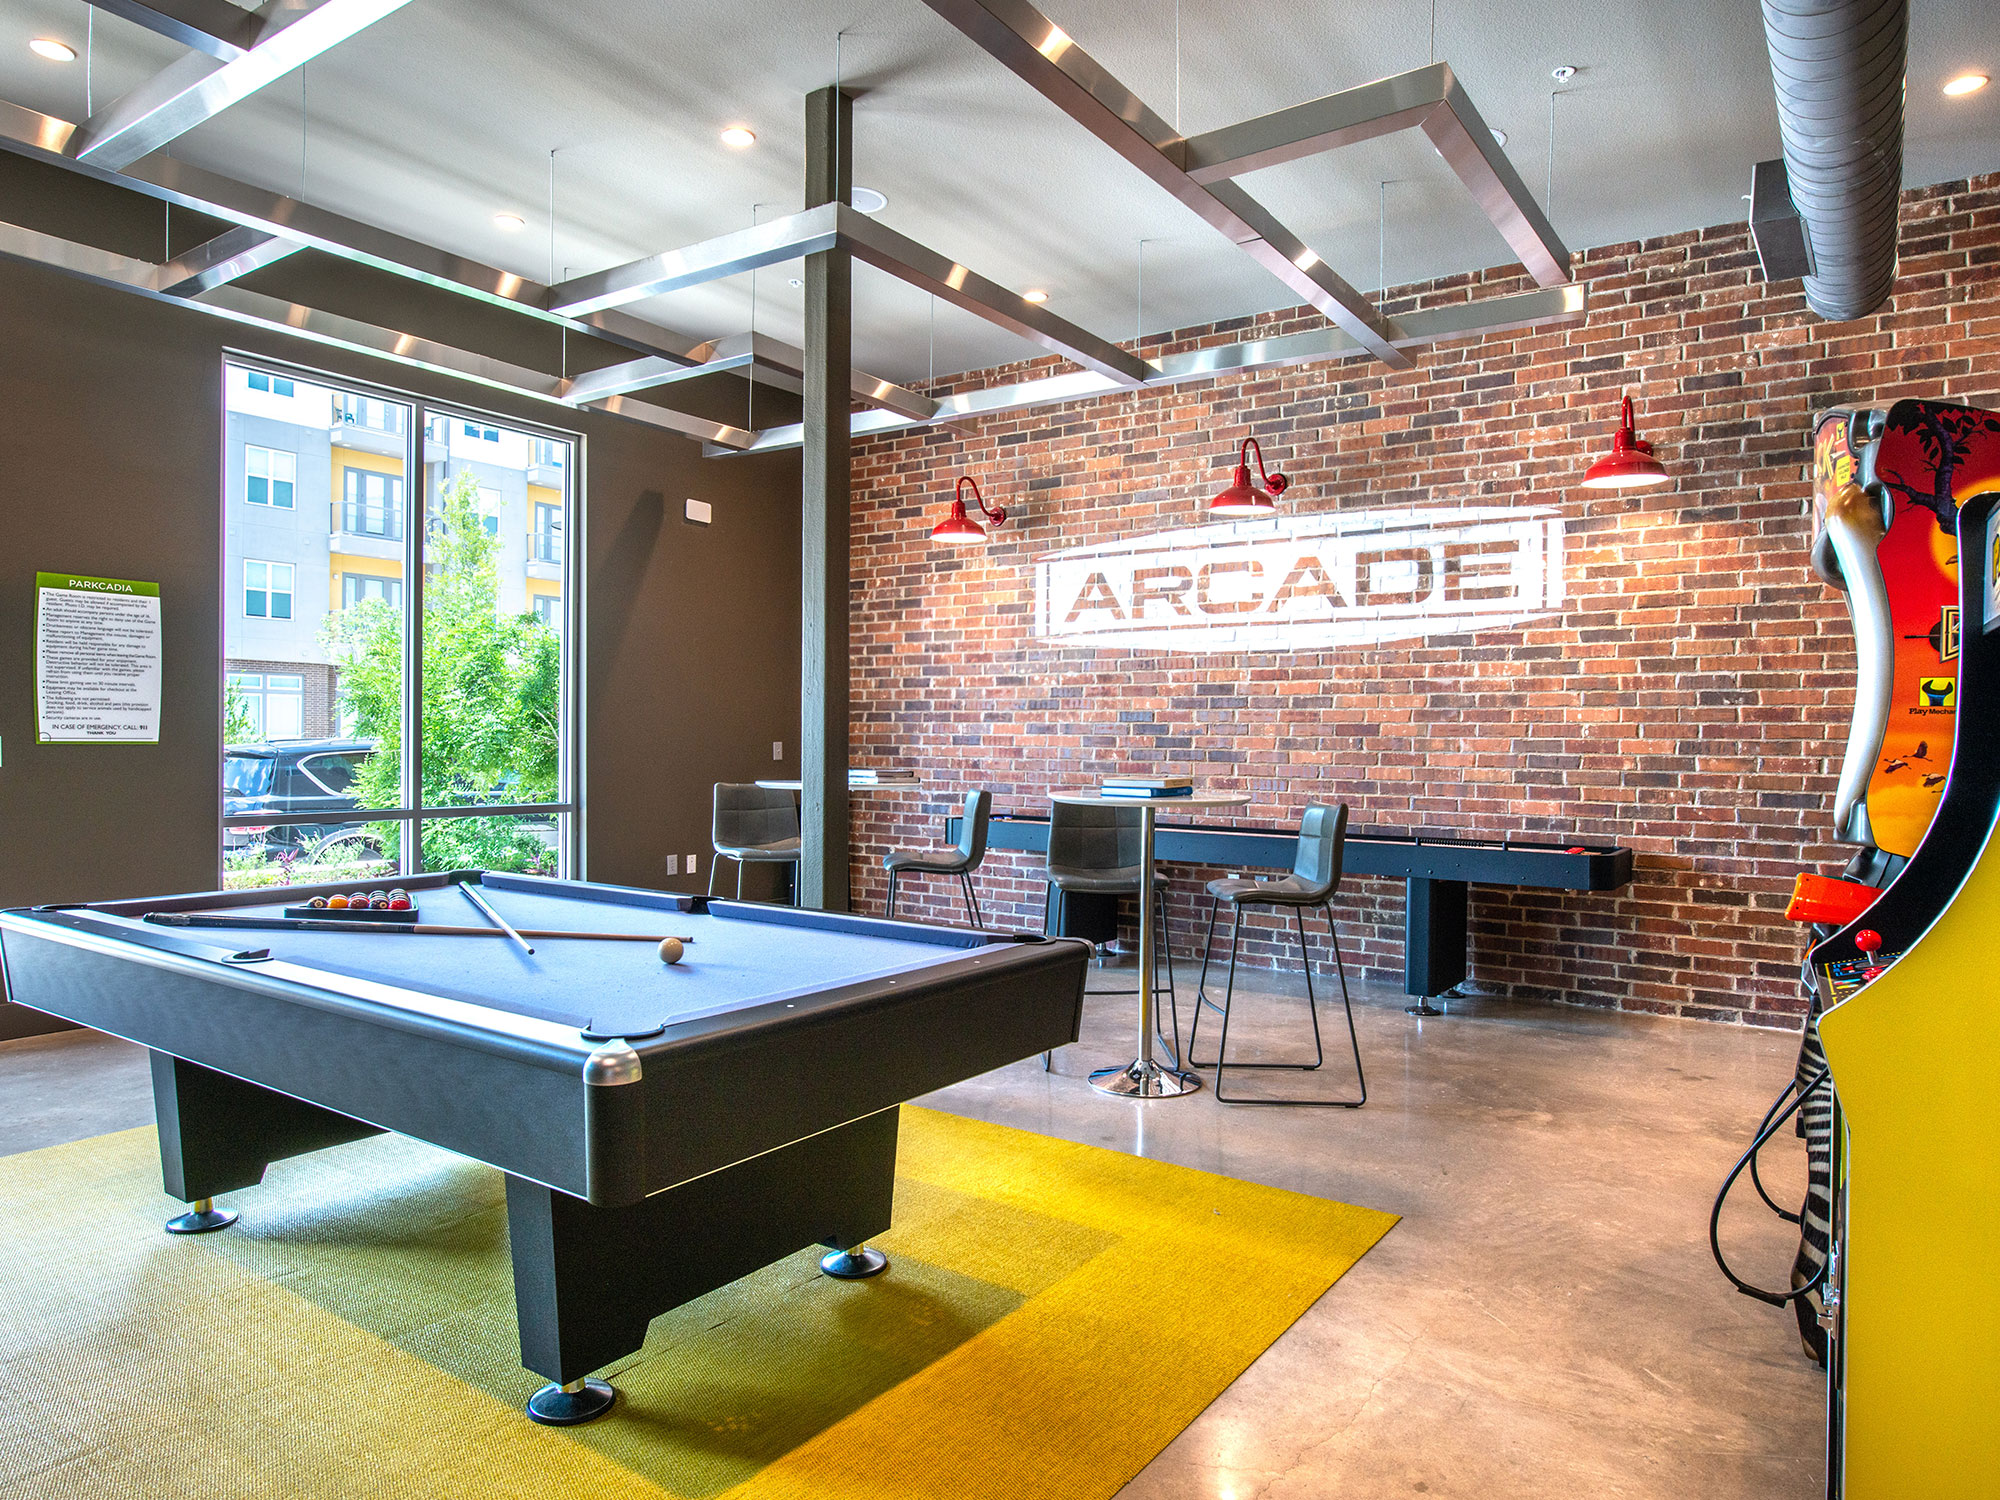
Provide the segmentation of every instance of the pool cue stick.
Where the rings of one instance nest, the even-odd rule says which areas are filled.
[[[458,890],[497,927],[502,931],[527,955],[533,956],[535,950],[531,944],[491,907],[487,900],[474,889],[472,883],[460,883]]]
[[[482,937],[507,937],[505,933],[491,927],[330,919],[241,916],[192,913],[149,913],[142,919],[150,924],[181,927],[243,928],[265,930]],[[577,939],[660,943],[668,935],[526,929],[521,935],[539,939]],[[682,943],[694,943],[693,936],[675,935]]]

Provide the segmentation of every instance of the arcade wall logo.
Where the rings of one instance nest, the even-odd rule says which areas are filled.
[[[1304,650],[1505,628],[1552,615],[1563,605],[1563,518],[1557,509],[1474,506],[1321,513],[1189,528],[1048,554],[1036,561],[1036,635],[1061,643],[1155,648],[1175,651]]]

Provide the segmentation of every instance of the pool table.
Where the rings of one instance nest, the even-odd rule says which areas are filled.
[[[403,879],[425,924],[488,926],[461,887],[475,881],[500,916],[517,929],[691,938],[679,963],[664,963],[654,942],[541,937],[531,956],[503,937],[162,925],[147,914],[281,919],[283,906],[347,887],[296,887],[0,912],[0,974],[13,1001],[150,1048],[165,1189],[194,1208],[168,1227],[201,1232],[234,1221],[209,1200],[259,1183],[268,1163],[389,1129],[486,1162],[504,1172],[522,1364],[550,1381],[529,1404],[536,1420],[570,1424],[602,1413],[615,1394],[589,1373],[641,1348],[651,1318],[809,1245],[827,1245],[830,1275],[870,1275],[884,1263],[864,1242],[889,1227],[899,1102],[1076,1039],[1089,946],[564,880],[461,870]]]

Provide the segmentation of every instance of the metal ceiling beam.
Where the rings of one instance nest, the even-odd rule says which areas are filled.
[[[577,316],[706,283],[834,248],[838,241],[840,204],[827,205],[559,283],[550,288],[548,306],[560,315]]]
[[[190,52],[91,117],[79,129],[70,146],[77,158],[116,171],[155,151],[405,5],[410,0],[275,0],[264,12],[269,24],[254,46],[225,63],[201,52]]]
[[[221,61],[230,63],[248,51],[266,28],[262,15],[245,10],[225,0],[88,0],[96,8],[115,15]]]
[[[559,377],[419,337],[226,285],[192,296],[173,295],[162,286],[180,277],[169,267],[108,252],[10,224],[0,223],[0,258],[28,263],[177,307],[191,309],[244,326],[394,362],[399,365],[470,382],[520,397],[566,406]],[[753,431],[624,397],[601,407],[618,415],[684,434],[725,451],[746,447],[757,438]]]
[[[1395,336],[1400,347],[1413,348],[1485,335],[1581,324],[1587,315],[1586,285],[1571,282],[1558,287],[1437,307],[1410,313],[1397,322]],[[1173,354],[1150,362],[1153,373],[1145,388],[1167,387],[1240,372],[1343,359],[1369,352],[1343,330],[1323,327],[1300,333]],[[1096,372],[1071,371],[1028,381],[939,397],[937,414],[927,423],[879,410],[859,412],[852,418],[852,434],[858,437],[1038,408],[1111,394],[1120,388]],[[802,438],[799,424],[763,429],[745,450],[711,449],[711,457],[735,451],[762,453],[798,448]]]
[[[301,243],[308,248],[610,341],[638,353],[688,360],[697,341],[631,315],[610,310],[581,317],[563,317],[546,309],[547,289],[541,283],[165,156],[144,159],[123,173],[78,160],[66,150],[78,127],[58,118],[0,101],[0,147],[162,201]]]
[[[928,6],[1236,244],[1304,300],[1345,330],[1366,350],[1394,368],[1408,368],[1411,362],[1394,343],[1387,321],[1367,298],[1337,275],[1320,258],[1233,184],[1204,185],[1185,170],[1178,133],[1026,0],[924,0]]]
[[[1130,386],[1145,380],[1144,364],[1119,346],[1022,299],[1020,295],[894,231],[846,205],[837,202],[560,283],[550,290],[550,306],[559,313],[577,316],[835,249],[844,249],[858,259],[1043,347]]]
[[[804,370],[804,351],[799,347],[760,333],[747,333],[716,340],[706,347],[713,351],[711,359],[749,353],[753,356],[760,380],[769,380],[783,389],[795,390]],[[852,372],[851,392],[854,400],[866,406],[877,407],[920,420],[930,418],[938,408],[935,400],[902,386],[857,369]]]
[[[1179,147],[1189,178],[1205,186],[1409,128],[1421,128],[1539,284],[1556,285],[1569,280],[1569,253],[1446,63],[1437,63],[1187,139]]]
[[[191,297],[237,280],[261,268],[293,255],[304,248],[300,243],[239,225],[192,249],[161,267],[159,290],[173,296]]]

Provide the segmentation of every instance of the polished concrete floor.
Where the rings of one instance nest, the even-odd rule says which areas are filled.
[[[1403,1014],[1399,994],[1356,991],[1370,1099],[1360,1111],[1220,1105],[1210,1091],[1142,1104],[1096,1093],[1080,1075],[1133,1053],[1132,999],[1093,1000],[1083,1042],[1058,1054],[1053,1074],[1029,1060],[926,1100],[964,1114],[1399,1213],[1404,1221],[1125,1490],[1130,1500],[1306,1500],[1310,1497],[1633,1497],[1800,1500],[1820,1494],[1823,1378],[1801,1355],[1790,1316],[1734,1294],[1709,1263],[1705,1237],[1710,1195],[1791,1066],[1796,1039],[1781,1033],[1512,1002],[1459,1002],[1450,1018],[1420,1022]],[[150,1121],[144,1054],[111,1039],[75,1033],[0,1044],[0,1154]],[[1298,992],[1264,975],[1240,992],[1231,1053],[1305,1035]],[[1745,1206],[1725,1220],[1737,1257],[1767,1282],[1782,1280],[1796,1237],[1767,1212]],[[1777,1193],[1796,1196],[1798,1146],[1782,1138]],[[1328,1031],[1327,1093],[1339,1092],[1344,1028]],[[1144,1327],[1132,1330],[1133,1359],[1151,1358]]]

